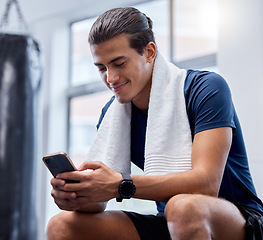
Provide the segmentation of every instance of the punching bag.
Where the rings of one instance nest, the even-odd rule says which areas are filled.
[[[29,36],[25,35],[6,34],[2,33],[0,36],[0,240],[37,240],[36,200],[35,196],[36,188],[36,156],[37,140],[36,136],[37,120],[37,103],[41,74],[41,70],[39,58],[40,53],[38,44]]]

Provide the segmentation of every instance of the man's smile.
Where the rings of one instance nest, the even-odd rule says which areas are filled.
[[[110,84],[110,89],[116,93],[120,92],[126,85],[128,82],[128,81],[125,82],[121,84],[115,85]]]

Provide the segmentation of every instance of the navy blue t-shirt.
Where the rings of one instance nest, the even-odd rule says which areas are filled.
[[[263,212],[263,205],[261,201],[257,196],[252,180],[249,169],[247,156],[239,121],[234,108],[230,90],[225,80],[219,75],[213,72],[188,70],[184,88],[184,92],[188,117],[193,138],[196,133],[213,128],[224,127],[231,127],[233,130],[233,136],[231,148],[227,160],[219,193],[219,197],[226,199],[235,204],[247,206],[251,207]],[[144,155],[145,137],[147,121],[147,114],[143,113],[132,104],[131,135],[131,161],[140,168],[144,170]],[[99,126],[108,108],[114,99],[114,97],[104,106],[97,128]],[[159,213],[164,211],[165,203],[156,202]]]

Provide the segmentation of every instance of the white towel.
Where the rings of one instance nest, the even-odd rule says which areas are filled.
[[[186,171],[191,169],[191,159],[192,141],[190,127],[187,115],[184,94],[184,84],[186,76],[186,70],[180,69],[168,62],[158,53],[155,60],[152,78],[152,85],[149,104],[146,134],[145,153],[145,164],[144,171],[145,175],[161,175],[170,173]],[[115,99],[108,109],[103,119],[94,142],[91,147],[88,154],[88,160],[101,161],[116,171],[122,173],[130,173],[131,165],[130,157],[131,131],[130,125],[131,121],[131,103],[127,103],[121,104]]]

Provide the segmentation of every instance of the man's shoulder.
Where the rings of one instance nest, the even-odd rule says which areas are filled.
[[[187,70],[187,73],[184,86],[184,91],[186,102],[187,103],[190,99],[194,99],[198,96],[203,98],[204,96],[209,95],[214,95],[214,93],[228,93],[231,95],[229,86],[228,85],[225,79],[220,75],[214,72],[194,70],[190,69],[191,70]]]
[[[186,107],[190,125],[192,131],[192,135],[200,131],[201,131],[222,126],[230,126],[235,128],[235,125],[233,121],[234,111],[230,89],[227,83],[223,77],[218,74],[214,72],[204,71],[188,70],[185,82],[184,90]]]
[[[187,70],[187,73],[185,81],[185,86],[184,88],[186,92],[194,88],[199,88],[200,86],[207,85],[205,86],[210,85],[214,86],[219,87],[222,85],[227,85],[227,84],[224,78],[220,75],[214,72],[206,71],[194,70],[191,69]]]

